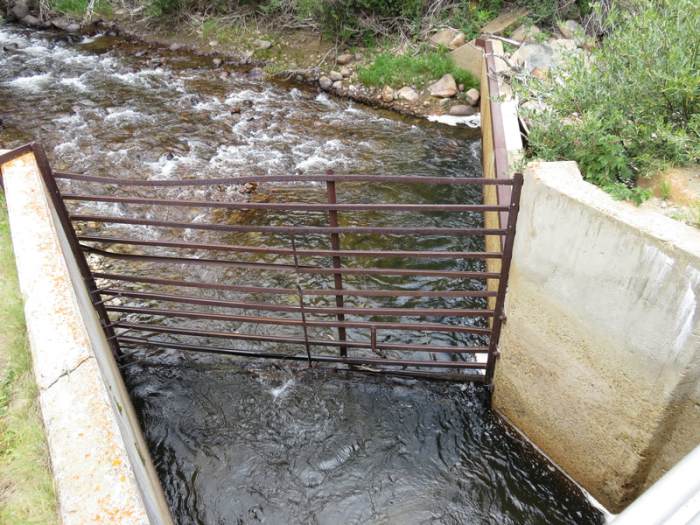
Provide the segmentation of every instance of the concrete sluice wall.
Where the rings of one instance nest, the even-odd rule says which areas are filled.
[[[172,523],[166,502],[125,386],[85,287],[49,199],[32,153],[28,153],[0,167],[5,192],[20,286],[25,306],[25,315],[41,409],[46,431],[62,523],[66,525],[99,524],[139,525],[148,523],[168,525]]]
[[[651,211],[642,210],[629,203],[616,201],[603,191],[584,181],[574,162],[531,163],[526,170],[505,307],[506,320],[501,334],[494,389],[494,407],[539,447],[569,475],[612,511],[620,511],[700,443],[700,231]],[[521,158],[522,150],[516,105],[498,73],[502,66],[497,58],[503,52],[500,42],[490,42],[494,51],[487,52],[482,75],[482,103],[483,167],[485,177],[510,176]],[[492,191],[484,193],[485,204],[497,204],[497,195]],[[486,239],[490,249],[499,249],[499,239]],[[499,226],[496,213],[487,218],[489,226]],[[498,155],[507,168],[496,170]]]

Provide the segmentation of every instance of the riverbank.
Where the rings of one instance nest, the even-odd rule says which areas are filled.
[[[0,303],[0,324],[4,328],[0,334],[0,433],[0,523],[30,523],[40,525],[57,523],[57,506],[44,431],[38,401],[38,392],[32,371],[32,363],[25,328],[22,300],[18,288],[14,257],[9,232],[9,227],[4,197],[0,195],[0,293],[3,299]]]

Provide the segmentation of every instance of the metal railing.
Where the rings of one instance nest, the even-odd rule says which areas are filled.
[[[148,180],[82,175],[52,170],[41,147],[32,143],[2,156],[4,161],[29,151],[33,152],[56,213],[116,356],[126,347],[160,348],[236,356],[292,360],[358,371],[487,383],[492,382],[523,176],[504,179],[417,176],[337,175],[254,176],[210,179]],[[336,187],[348,183],[394,185],[509,186],[511,200],[504,205],[419,203],[338,203]],[[128,187],[141,193],[165,188],[226,188],[251,183],[291,183],[305,182],[325,185],[325,202],[236,202],[117,194]],[[496,211],[508,217],[505,228],[463,227],[343,225],[344,214],[356,212],[425,214],[430,212],[483,214]],[[437,236],[500,236],[504,239],[501,252],[403,249],[381,250],[343,247],[345,238],[360,234],[369,238],[384,236],[398,239]],[[287,216],[295,213],[316,214],[317,224],[305,225],[285,219],[282,224],[250,224],[169,220],[167,210],[179,208],[254,212]],[[499,259],[501,272],[412,267],[411,262],[468,260],[481,261]],[[206,281],[161,274],[168,265],[182,268],[197,267],[235,269],[239,276]],[[455,307],[411,306],[410,301],[385,307],[356,301],[360,299],[449,299],[471,303]],[[382,281],[385,277],[438,278],[451,284],[442,289],[419,287],[392,288]],[[117,206],[123,213],[80,213],[69,208],[86,202]],[[202,231],[222,236],[255,234],[256,243],[201,239]],[[164,217],[136,217],[130,210],[132,206],[147,206],[165,210]],[[121,228],[117,234],[85,233],[85,224]],[[312,287],[303,282],[318,276],[332,278],[332,285]],[[283,287],[252,281],[247,272],[265,272],[265,283],[284,282]],[[139,229],[167,231],[172,238],[138,235]],[[486,279],[498,279],[497,291],[486,290]],[[353,262],[369,258],[383,263],[367,266]],[[273,261],[248,260],[244,256],[273,257]],[[458,338],[448,344],[435,333]],[[104,261],[119,261],[120,270],[115,270]],[[476,289],[455,284],[477,282]],[[487,299],[495,297],[495,307],[490,310]],[[344,281],[352,276],[354,286],[348,287]],[[244,343],[243,347],[230,347],[231,342]],[[259,241],[271,237],[277,244]],[[199,231],[194,242],[189,237]]]

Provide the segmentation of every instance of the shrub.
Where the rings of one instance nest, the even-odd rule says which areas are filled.
[[[404,55],[395,55],[388,53],[382,53],[376,56],[374,60],[369,66],[358,69],[358,78],[364,84],[370,86],[380,86],[388,85],[394,87],[399,87],[414,84],[420,87],[424,85],[429,81],[434,80],[448,73],[453,75],[458,84],[464,84],[465,88],[476,87],[478,83],[477,79],[470,73],[454,65],[447,55],[439,51],[421,52],[416,56]]]
[[[549,107],[548,111],[534,118],[529,140],[532,154],[548,160],[572,159],[578,161],[585,177],[619,197],[641,200],[649,194],[635,187],[637,179],[668,166],[692,163],[700,161],[700,75],[700,4],[695,0],[639,0],[627,11],[613,9],[607,16],[609,35],[600,48],[594,51],[589,61],[584,56],[574,57],[558,76],[549,81],[534,81],[526,87]]]

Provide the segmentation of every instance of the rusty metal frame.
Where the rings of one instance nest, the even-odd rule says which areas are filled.
[[[52,171],[41,146],[32,143],[0,157],[3,162],[27,152],[33,152],[60,225],[65,234],[115,355],[121,355],[122,346],[139,346],[228,355],[303,361],[315,366],[326,366],[367,373],[383,373],[424,378],[482,382],[488,385],[492,381],[516,223],[522,176],[505,179],[411,176],[351,175],[257,176],[213,179],[153,180],[91,176]],[[326,203],[261,203],[176,200],[69,192],[62,193],[58,181],[69,180],[88,185],[153,188],[187,186],[238,185],[248,182],[319,182],[326,186]],[[66,202],[108,202],[128,206],[191,207],[274,211],[305,211],[325,214],[326,226],[266,226],[195,223],[93,214],[71,214]],[[477,204],[370,204],[338,203],[336,186],[345,182],[501,186],[510,189],[509,202],[493,206]],[[140,262],[235,266],[249,270],[287,272],[297,276],[297,286],[288,288],[258,286],[254,284],[208,282],[93,271],[86,255]],[[217,243],[147,240],[134,237],[77,234],[74,224],[88,221],[165,228],[171,231],[200,230],[283,234],[291,240],[291,247],[233,245]],[[339,214],[350,211],[415,212],[499,212],[508,216],[505,228],[456,228],[340,226]],[[503,252],[406,250],[387,251],[342,249],[342,235],[356,233],[401,236],[450,235],[471,236],[500,235],[503,240]],[[345,289],[342,275],[434,276],[449,279],[499,280],[498,291],[453,289],[445,290]],[[501,272],[364,267],[352,261],[366,257],[501,260]],[[405,297],[495,298],[495,308],[453,308],[347,307],[345,297]],[[125,318],[132,313],[173,320],[186,319],[302,328],[302,336],[267,335],[149,323]],[[453,346],[379,341],[377,333],[385,330],[428,333],[435,332],[470,334],[489,339],[487,344]],[[228,347],[171,340],[177,337],[298,345],[305,351],[297,353]],[[197,290],[221,290],[253,295],[290,296],[297,304],[279,304],[249,299],[228,300],[192,295]],[[293,264],[251,262],[215,257],[219,254],[270,254],[292,256]],[[333,288],[305,289],[298,278],[306,273],[333,276]],[[297,237],[312,233],[327,236],[331,248],[297,248]],[[120,253],[113,248],[122,245],[174,249],[178,255]],[[333,328],[338,336],[331,340],[310,336],[308,328]],[[114,298],[172,304],[169,308],[113,303]],[[309,305],[308,297],[334,297],[335,307]],[[144,291],[124,287],[124,283],[154,285],[168,290]],[[299,257],[325,258],[331,265],[301,264]],[[367,331],[367,339],[353,340],[348,337],[347,328]],[[403,357],[406,352],[426,353],[430,359]],[[189,289],[190,293],[172,293],[168,288]],[[248,310],[268,312],[267,316],[246,314]],[[217,311],[189,309],[183,307],[214,307]],[[359,350],[369,351],[373,357],[354,354]],[[477,355],[487,356],[483,361],[474,360]],[[323,353],[316,348],[331,349]]]

